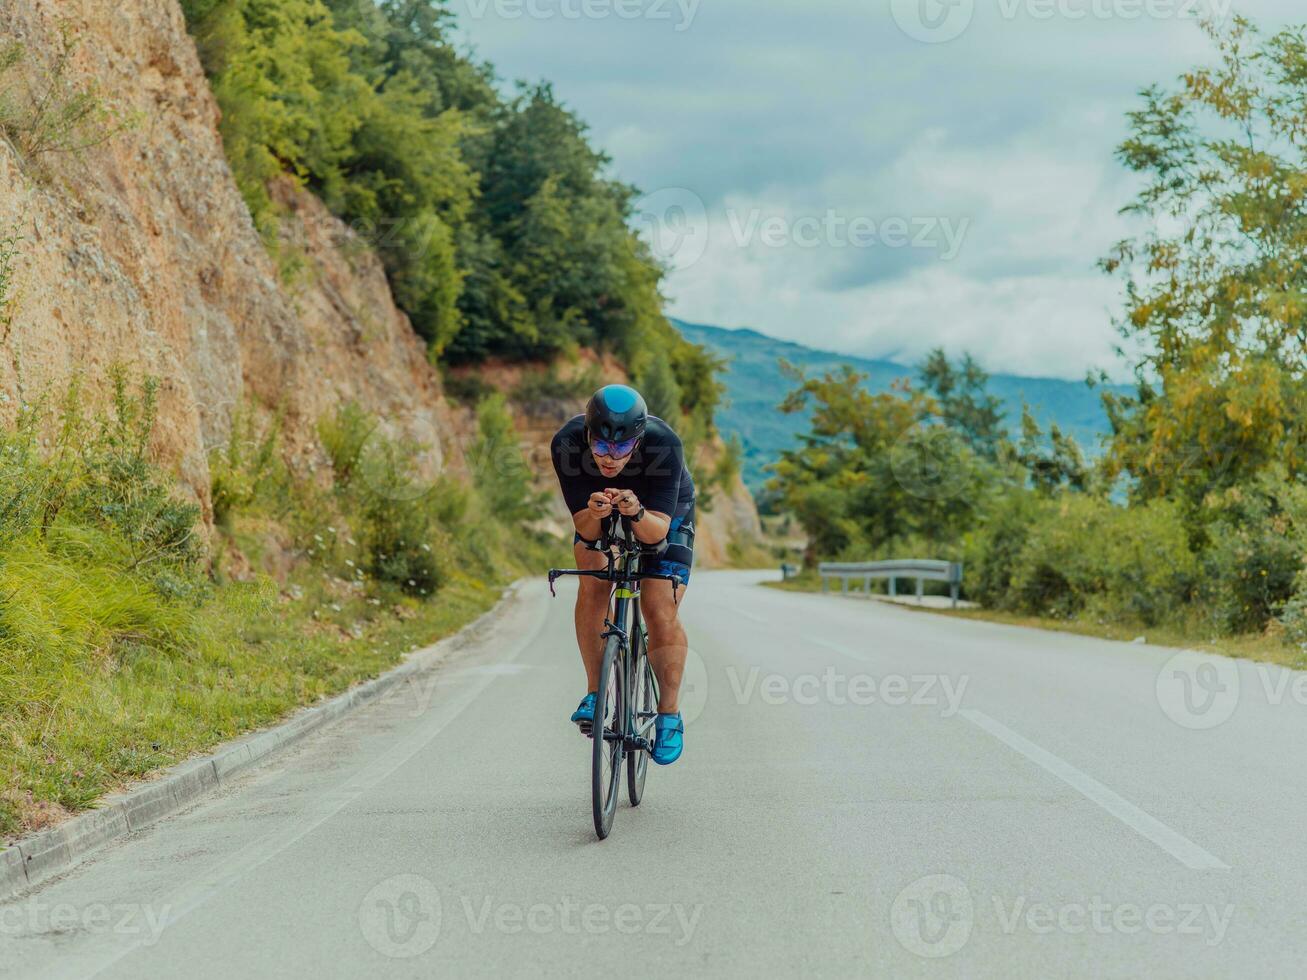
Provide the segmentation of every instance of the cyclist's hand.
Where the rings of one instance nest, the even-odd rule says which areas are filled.
[[[603,492],[596,492],[591,494],[588,503],[588,508],[592,516],[598,519],[603,519],[609,517],[612,511],[612,503],[607,493]]]
[[[623,516],[632,517],[639,512],[641,505],[635,494],[629,490],[620,490],[617,497],[614,501],[614,505]]]

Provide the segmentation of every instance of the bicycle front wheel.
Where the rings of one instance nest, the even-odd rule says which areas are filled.
[[[624,687],[622,650],[619,637],[610,636],[606,642],[596,697],[592,763],[592,800],[595,831],[601,840],[609,835],[616,810],[620,787],[620,775],[623,750],[625,707],[623,700]]]
[[[642,630],[634,630],[633,642],[637,644],[633,660],[632,707],[632,726],[634,735],[642,736],[652,742],[655,734],[653,721],[656,717],[658,696],[657,683],[647,653],[647,643]],[[650,757],[648,751],[637,749],[627,755],[627,774],[628,796],[632,806],[638,806],[642,800]]]

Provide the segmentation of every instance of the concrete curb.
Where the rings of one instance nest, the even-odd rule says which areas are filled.
[[[107,842],[142,829],[192,803],[231,778],[328,723],[342,717],[431,668],[468,643],[477,630],[497,614],[520,591],[521,581],[509,586],[494,607],[457,633],[415,652],[390,671],[312,707],[303,708],[278,725],[228,743],[209,756],[188,760],[163,771],[158,778],[124,793],[108,795],[97,808],[65,822],[58,827],[24,838],[0,853],[0,900],[11,898],[76,865]]]

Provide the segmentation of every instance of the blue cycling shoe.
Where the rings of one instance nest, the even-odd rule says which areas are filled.
[[[655,719],[656,738],[651,757],[654,762],[660,765],[670,765],[679,759],[683,750],[684,724],[680,713],[670,714],[659,713]]]
[[[596,702],[596,692],[591,692],[586,694],[571,717],[571,722],[579,726],[583,734],[589,735],[593,726]]]

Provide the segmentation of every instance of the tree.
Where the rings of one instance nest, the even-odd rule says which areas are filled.
[[[811,432],[800,436],[801,448],[783,452],[768,486],[783,507],[793,512],[809,537],[806,563],[851,552],[864,559],[915,535],[934,547],[957,540],[974,519],[994,473],[950,427],[930,424],[930,416],[938,414],[938,405],[927,395],[903,384],[891,392],[871,394],[863,385],[867,377],[847,366],[812,379],[790,364],[782,368],[798,384],[781,405],[782,412],[794,413],[813,405]]]
[[[1004,415],[1001,400],[987,391],[989,376],[969,353],[964,354],[956,368],[949,360],[942,348],[934,348],[917,370],[922,387],[937,401],[942,416],[962,434],[973,451],[991,460],[997,460],[1007,437],[1003,427]]]
[[[1047,496],[1064,487],[1083,492],[1088,488],[1090,473],[1078,445],[1072,437],[1064,434],[1055,423],[1051,424],[1047,447],[1043,433],[1028,405],[1023,405],[1022,437],[1015,451],[1016,460],[1026,472],[1035,490]]]
[[[1177,90],[1145,89],[1142,107],[1130,113],[1131,135],[1117,150],[1121,162],[1144,178],[1144,187],[1124,212],[1149,222],[1145,233],[1118,244],[1101,265],[1124,278],[1127,304],[1120,332],[1143,346],[1134,397],[1105,399],[1114,432],[1108,462],[1110,474],[1130,474],[1136,500],[1173,495],[1195,511],[1206,494],[1247,480],[1279,461],[1293,474],[1301,472],[1306,454],[1307,391],[1302,374],[1307,362],[1307,149],[1307,105],[1302,92],[1307,73],[1307,45],[1302,28],[1288,28],[1263,41],[1248,21],[1237,17],[1227,31],[1206,26],[1221,55],[1218,66],[1185,73]]]

